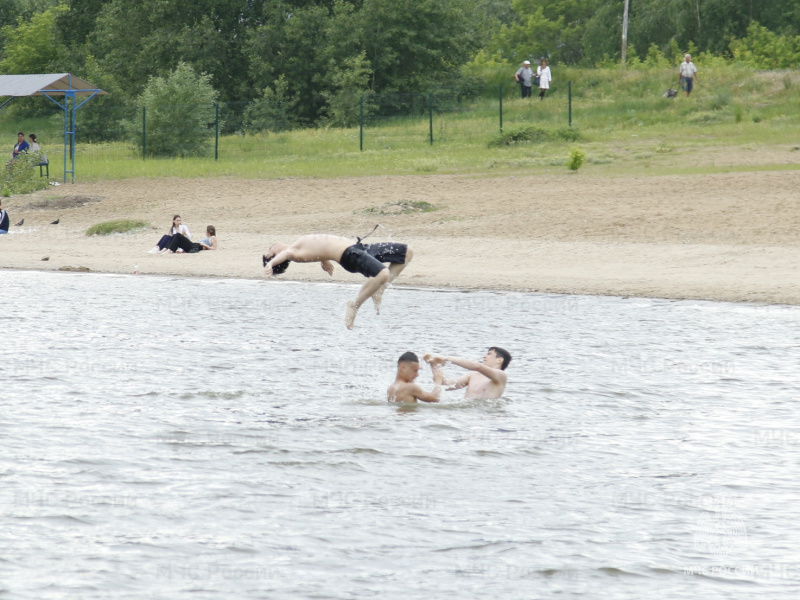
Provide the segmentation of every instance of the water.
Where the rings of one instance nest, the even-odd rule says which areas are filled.
[[[0,448],[0,599],[210,598],[613,598],[796,598],[800,586],[798,450],[800,446],[798,309],[720,303],[395,289],[387,291],[381,317],[365,304],[352,332],[343,327],[344,304],[357,290],[354,286],[3,271]],[[465,401],[462,392],[447,392],[441,404],[401,407],[384,402],[398,355],[407,350],[480,358],[490,344],[505,347],[513,354],[506,397],[490,401]],[[430,388],[427,369],[419,381]]]

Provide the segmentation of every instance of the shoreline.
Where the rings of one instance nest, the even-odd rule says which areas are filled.
[[[384,227],[373,235],[374,242],[388,239],[411,244],[416,256],[394,285],[430,289],[582,295],[800,305],[800,211],[794,192],[800,185],[800,171],[771,171],[691,177],[608,178],[572,176],[477,178],[473,176],[401,176],[321,180],[158,179],[110,181],[82,184],[3,199],[13,223],[24,217],[23,232],[0,236],[0,266],[17,270],[49,271],[84,267],[93,273],[132,274],[137,264],[142,275],[261,279],[261,255],[275,239],[289,242],[305,233],[330,232],[349,237],[369,231],[378,222]],[[147,255],[176,213],[181,215],[197,240],[208,223],[217,227],[221,250],[190,255]],[[337,267],[332,279],[315,264],[293,264],[285,280],[361,284],[364,278]],[[122,218],[141,219],[152,224],[148,230],[105,236],[85,236],[85,229],[100,222]],[[437,209],[426,213],[412,208],[423,201]],[[681,197],[671,192],[681,185]]]
[[[563,296],[587,298],[616,298],[621,300],[636,299],[653,301],[676,302],[688,301],[738,304],[756,307],[788,307],[800,306],[800,303],[776,302],[768,302],[752,299],[726,299],[680,296],[623,295],[614,293],[596,293],[564,292],[510,288],[506,289],[479,287],[462,287],[441,285],[407,284],[393,282],[389,289],[412,290],[459,294],[468,293],[487,293],[501,295],[510,294],[546,296]],[[113,271],[86,271],[66,269],[40,269],[32,268],[0,267],[0,271],[47,273],[70,275],[76,274],[85,275],[106,275],[136,277],[206,279],[223,281],[234,280],[240,281],[267,282],[263,278],[240,276],[230,277],[214,274],[188,274],[160,273],[138,274]],[[330,280],[306,278],[283,279],[269,279],[275,283],[298,284],[304,283],[347,286],[357,289],[361,286],[358,281]]]

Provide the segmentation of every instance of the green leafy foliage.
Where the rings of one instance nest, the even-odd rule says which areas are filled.
[[[6,197],[17,194],[25,194],[47,188],[49,184],[48,179],[39,175],[38,165],[40,158],[38,154],[20,154],[17,158],[9,161],[0,172],[0,195]]]
[[[582,165],[585,159],[585,153],[578,148],[571,149],[566,164],[569,169],[573,171],[577,171]]]
[[[138,105],[146,109],[146,129],[151,132],[146,138],[146,146],[147,154],[153,156],[203,156],[210,151],[210,141],[215,131],[209,126],[214,123],[215,113],[214,104],[217,98],[217,92],[212,88],[209,75],[195,73],[194,69],[186,63],[180,63],[172,73],[166,77],[152,77],[144,91],[137,100]],[[141,121],[136,120],[129,122],[129,131],[134,144],[141,150],[143,141]]]
[[[48,73],[53,71],[63,50],[55,40],[54,36],[56,19],[58,15],[69,10],[66,6],[60,5],[51,7],[42,12],[33,14],[29,20],[25,20],[20,17],[16,26],[7,25],[2,28],[2,36],[4,40],[4,57],[0,62],[0,72],[7,74],[19,74]]]
[[[149,227],[149,223],[141,220],[135,220],[123,219],[104,222],[96,224],[87,229],[86,236],[99,235],[109,235],[115,233],[123,233],[135,230]]]
[[[748,27],[747,36],[739,40],[734,40],[731,44],[731,48],[736,60],[750,67],[760,69],[785,69],[800,66],[800,36],[779,35],[754,22]]]
[[[285,76],[279,76],[275,81],[272,87],[266,87],[263,91],[261,97],[250,103],[245,110],[244,121],[244,129],[249,133],[257,133],[263,131],[270,131],[277,132],[292,129],[296,122],[294,115],[298,98],[289,96],[288,85]]]
[[[361,113],[361,98],[364,98],[364,114],[368,115],[372,109],[370,99],[371,93],[368,86],[370,75],[370,67],[363,52],[357,56],[346,59],[340,67],[335,67],[331,74],[332,90],[322,93],[328,103],[328,124],[343,127],[352,127],[358,125]]]
[[[576,141],[580,139],[580,133],[576,128],[564,127],[556,129],[550,129],[534,126],[526,126],[515,128],[509,128],[505,131],[499,134],[489,142],[489,147],[497,147],[520,143],[533,143],[555,141]]]

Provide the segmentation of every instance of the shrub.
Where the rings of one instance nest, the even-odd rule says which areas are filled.
[[[86,236],[99,235],[109,235],[113,233],[124,233],[133,230],[149,227],[149,223],[141,220],[116,220],[99,223],[87,229]]]
[[[47,188],[49,184],[48,178],[39,176],[38,164],[40,159],[38,154],[22,154],[15,159],[8,162],[2,170],[0,177],[0,193],[4,198],[16,194],[24,194]]]
[[[747,30],[747,36],[743,39],[731,41],[730,47],[736,60],[756,69],[777,69],[794,68],[800,65],[800,36],[779,35],[760,25],[756,22],[752,22]]]
[[[204,156],[210,149],[210,139],[214,134],[213,125],[215,117],[214,105],[218,93],[211,87],[210,76],[196,73],[191,66],[185,63],[180,63],[168,77],[151,77],[145,89],[137,100],[138,104],[146,109],[146,153],[151,156]],[[129,131],[134,144],[141,150],[143,141],[141,120],[129,121]]]
[[[297,124],[293,116],[296,111],[298,100],[296,96],[290,96],[288,92],[288,83],[284,75],[280,75],[274,82],[272,88],[268,87],[263,90],[261,96],[250,103],[245,110],[244,127],[248,133],[257,133],[263,131],[277,132],[290,130]]]
[[[514,143],[533,142],[560,141],[578,141],[580,138],[580,133],[576,128],[564,127],[554,130],[550,130],[534,126],[528,126],[519,128],[510,128],[499,134],[489,142],[489,147],[497,147]]]
[[[725,88],[721,88],[716,90],[714,97],[711,102],[711,106],[712,110],[719,110],[730,104],[731,100],[731,93],[729,89]]]
[[[570,170],[577,171],[582,165],[585,159],[585,155],[583,151],[578,148],[573,148],[570,152],[569,156],[567,160],[567,166]]]

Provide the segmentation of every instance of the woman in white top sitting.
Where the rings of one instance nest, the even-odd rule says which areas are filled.
[[[540,64],[537,68],[537,74],[539,78],[539,85],[540,91],[539,96],[541,101],[545,96],[545,92],[549,89],[552,78],[551,72],[546,60],[547,59],[542,58]]]
[[[41,148],[38,142],[35,134],[29,134],[29,153],[38,155],[40,159],[39,165],[44,165],[48,164],[48,160],[46,155],[42,153]]]
[[[154,254],[154,253],[165,252],[169,250],[170,243],[174,235],[180,234],[191,240],[191,235],[187,226],[183,225],[180,215],[174,215],[171,227],[168,233],[161,238],[155,247],[148,252]]]

